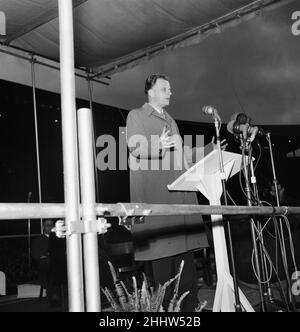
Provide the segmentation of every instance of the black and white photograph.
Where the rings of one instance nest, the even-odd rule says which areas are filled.
[[[300,312],[300,4],[300,0],[0,0],[0,313],[13,312],[93,312],[93,326],[127,330],[151,327],[188,328],[210,327],[204,313],[217,312]]]

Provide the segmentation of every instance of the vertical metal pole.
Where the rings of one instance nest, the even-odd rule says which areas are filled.
[[[89,102],[90,106],[90,110],[93,111],[93,94],[91,81],[90,77],[90,73],[88,69],[87,71],[87,76],[88,90]]]
[[[37,115],[36,93],[35,69],[34,65],[35,61],[34,56],[32,54],[31,67],[32,84],[33,96],[34,116],[35,133],[36,153],[37,170],[38,190],[38,202],[40,203],[42,202],[41,181],[40,163],[39,146],[38,122]],[[41,234],[43,233],[43,226],[42,219],[40,220]]]
[[[282,244],[281,249],[282,261],[286,277],[287,285],[288,285],[287,290],[288,297],[291,302],[292,308],[295,312],[296,310],[296,305],[294,296],[291,293],[292,288],[291,281],[289,274],[288,264],[286,251],[284,234],[282,222],[282,218],[279,217],[279,228],[280,230],[279,235],[281,238],[281,242]],[[281,203],[280,203],[278,187],[278,182],[277,177],[274,160],[273,150],[271,138],[271,134],[267,132],[267,138],[269,146],[270,156],[272,169],[273,181],[275,189],[276,199],[277,205],[279,208]],[[275,219],[274,223],[278,224],[276,218]]]
[[[30,271],[31,265],[31,221],[30,217],[27,221],[28,233],[27,243],[28,249],[28,267]],[[31,198],[31,194],[33,194],[30,192],[29,191],[28,196],[27,202],[30,203]]]
[[[88,69],[87,71],[87,75],[88,91],[89,99],[90,109],[92,112],[92,118],[93,120],[93,94],[92,83],[90,77],[90,73]],[[96,190],[96,202],[100,202],[99,182],[98,171],[96,164],[95,162],[94,165],[95,178]],[[91,128],[94,142],[92,143],[93,145],[93,153],[96,159],[96,155],[95,132],[93,122],[92,120],[92,125]]]
[[[230,223],[229,222],[227,216],[225,216],[224,219],[228,237],[229,247],[229,256],[231,264],[232,275],[233,279],[234,290],[235,300],[235,308],[237,312],[241,312],[242,310],[239,294],[238,284],[235,265],[235,260],[233,248],[231,229]],[[226,177],[224,167],[221,144],[219,123],[218,119],[214,116],[214,121],[215,125],[217,142],[217,147],[219,159],[221,177],[223,196],[225,206],[228,206],[227,196],[226,181]]]
[[[267,270],[267,265],[266,256],[264,250],[265,245],[264,244],[264,240],[262,230],[262,226],[260,221],[257,217],[256,223],[257,229],[258,230],[257,235],[258,242],[259,248],[259,255],[261,266],[261,271],[263,283],[262,282],[262,287],[264,299],[266,301],[270,301],[272,297],[272,293],[269,280],[268,281]],[[251,183],[252,187],[254,196],[257,202],[260,202],[256,178],[252,155],[253,149],[251,144],[249,147],[249,158],[250,168],[249,166]],[[266,307],[267,309],[267,304]]]
[[[61,73],[61,93],[62,115],[63,153],[64,175],[64,187],[66,215],[66,224],[68,229],[70,229],[71,222],[79,222],[80,218],[79,209],[79,182],[77,132],[75,92],[74,55],[73,18],[73,11],[72,0],[58,0],[59,8],[60,53]],[[83,274],[82,257],[81,234],[72,234],[67,236],[67,254],[69,301],[69,311],[75,312],[84,312],[84,307]]]
[[[27,229],[28,233],[27,240],[27,246],[28,262],[28,268],[30,271],[31,267],[31,219],[28,219],[27,222]]]
[[[86,223],[86,229],[89,230],[89,223],[96,221],[95,206],[95,188],[93,142],[93,137],[91,129],[93,124],[92,121],[92,112],[88,109],[81,109],[78,111],[79,137],[79,149],[81,190],[82,210],[83,221]],[[84,254],[85,289],[86,299],[86,308],[88,312],[98,312],[101,310],[100,299],[99,262],[97,233],[93,233],[92,230],[89,232],[84,234],[83,238]]]
[[[261,300],[261,308],[264,313],[266,310],[266,305],[265,301],[264,294],[261,282],[261,271],[258,251],[255,230],[255,225],[254,220],[251,216],[250,221],[251,229],[251,233],[254,250],[254,254],[256,271],[258,282],[259,291]],[[242,155],[243,160],[242,161],[242,166],[244,171],[245,183],[245,189],[247,196],[247,204],[249,207],[252,206],[251,192],[249,180],[249,175],[247,165],[248,167],[248,163],[245,155],[246,143],[244,143],[242,136],[241,138],[241,145],[243,150]]]

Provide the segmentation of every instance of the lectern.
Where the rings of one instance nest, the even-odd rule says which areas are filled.
[[[168,185],[168,190],[179,191],[200,191],[209,201],[210,205],[220,205],[220,201],[222,193],[222,186],[218,152],[214,150],[190,168],[170,185]],[[211,215],[213,238],[217,273],[217,283],[213,308],[214,312],[222,311],[227,312],[235,312],[235,302],[233,280],[230,273],[225,235],[222,215]],[[240,171],[241,167],[242,159],[241,155],[225,151],[222,152],[226,180]],[[253,312],[254,310],[244,294],[239,290],[239,295],[244,311]]]

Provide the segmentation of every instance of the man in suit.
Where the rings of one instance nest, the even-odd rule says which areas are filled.
[[[37,263],[40,281],[43,288],[46,289],[47,296],[52,306],[56,306],[60,305],[61,298],[61,285],[66,283],[67,274],[66,265],[66,254],[65,239],[56,238],[56,234],[51,232],[54,227],[54,219],[45,219],[43,222],[43,234],[33,242],[32,252],[33,260]]]
[[[34,260],[38,267],[39,279],[43,288],[46,289],[48,297],[50,294],[51,285],[50,266],[50,253],[49,249],[50,235],[53,228],[54,224],[52,219],[45,219],[43,222],[43,234],[35,239],[33,242],[32,251],[32,255]]]
[[[171,87],[167,77],[160,75],[151,75],[146,79],[145,90],[148,100],[142,107],[132,110],[127,116],[127,142],[130,154],[130,189],[131,201],[158,204],[197,204],[196,194],[192,192],[170,192],[166,187],[179,177],[187,169],[187,162],[178,128],[175,121],[165,109],[169,105],[171,94]],[[190,293],[183,302],[182,311],[193,311],[198,304],[196,271],[193,259],[193,250],[209,246],[201,216],[147,216],[143,224],[135,224],[132,230],[136,249],[135,260],[147,262],[146,266],[151,272],[156,287],[174,277],[178,271],[182,259],[185,263],[179,289],[180,295],[189,289]],[[165,297],[165,305],[167,306],[173,294],[170,288]]]

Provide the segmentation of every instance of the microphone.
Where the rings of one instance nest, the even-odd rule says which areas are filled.
[[[250,127],[250,130],[251,134],[248,139],[248,140],[251,144],[253,142],[255,138],[258,133],[259,129],[256,125],[255,127]]]
[[[228,122],[227,127],[227,131],[232,134],[234,134],[233,130],[233,126],[234,122],[233,121],[229,121],[231,122]]]
[[[217,109],[213,108],[215,107],[209,106],[204,106],[202,109],[203,113],[207,115],[211,115],[216,119],[221,122],[221,119],[218,113]]]
[[[258,136],[265,136],[266,134],[263,129],[262,129],[257,126],[252,126],[251,123],[251,118],[249,117],[244,113],[236,113],[231,117],[231,121],[227,124],[227,128],[228,132],[236,136],[241,136],[245,141],[246,139],[249,143],[253,142],[257,135]]]
[[[267,135],[267,134],[263,129],[258,127],[259,126],[252,126],[247,123],[248,124],[242,125],[233,126],[233,134],[237,135],[242,134],[244,139],[246,140],[247,138],[248,142],[253,142],[256,137],[257,136],[261,137]]]

